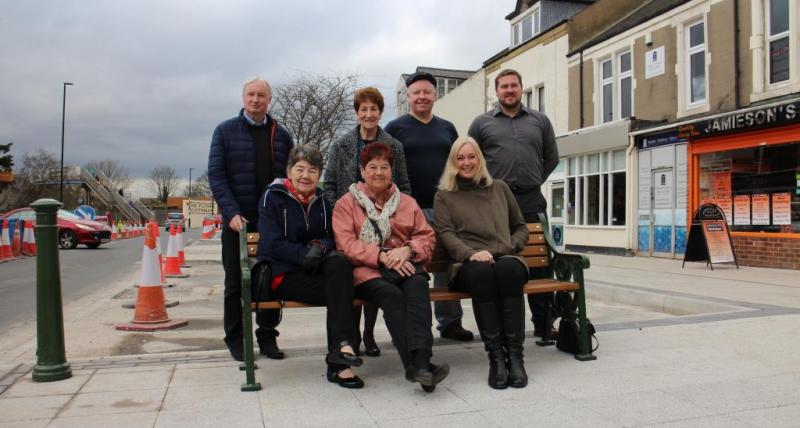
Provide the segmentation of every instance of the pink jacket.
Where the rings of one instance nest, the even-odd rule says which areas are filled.
[[[377,244],[366,244],[358,238],[362,226],[366,218],[366,212],[356,201],[352,194],[348,192],[336,202],[333,214],[333,224],[334,234],[337,250],[345,255],[354,266],[354,284],[358,285],[372,279],[380,277],[378,261],[380,249]],[[396,248],[409,244],[416,256],[413,262],[426,264],[430,261],[435,244],[435,233],[425,220],[423,213],[414,199],[406,194],[400,193],[400,201],[397,209],[390,219],[391,231],[391,236],[385,244],[385,248]],[[362,181],[356,186],[374,202],[374,196]],[[397,187],[393,185],[391,192],[397,192]]]

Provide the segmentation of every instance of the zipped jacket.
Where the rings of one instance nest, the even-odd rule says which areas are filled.
[[[270,262],[273,276],[300,269],[311,242],[318,241],[324,246],[327,254],[334,250],[331,206],[325,197],[322,190],[318,189],[306,208],[296,199],[290,193],[283,183],[283,179],[275,179],[260,198],[258,228],[260,236],[256,258]]]

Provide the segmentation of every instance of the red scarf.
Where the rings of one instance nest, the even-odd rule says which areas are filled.
[[[291,180],[287,178],[288,179],[283,179],[283,183],[291,195],[296,199],[302,204],[304,208],[308,206],[310,201],[311,196],[315,194],[315,192],[312,192],[308,195],[304,195],[300,193],[296,190],[292,184]]]

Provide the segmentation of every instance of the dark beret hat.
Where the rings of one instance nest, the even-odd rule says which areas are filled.
[[[415,72],[407,77],[405,81],[407,87],[408,87],[415,82],[421,80],[425,80],[431,83],[435,88],[437,84],[436,79],[432,74],[425,72]]]

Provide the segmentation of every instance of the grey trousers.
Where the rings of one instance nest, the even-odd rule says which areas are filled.
[[[463,310],[460,301],[456,300],[454,301],[440,301],[434,302],[434,313],[438,323],[437,329],[442,332],[456,322],[460,322],[463,316]],[[433,288],[438,289],[448,289],[447,272],[441,272],[432,274],[433,280]],[[429,224],[432,222],[433,214],[432,208],[426,208],[422,210],[426,219]]]

